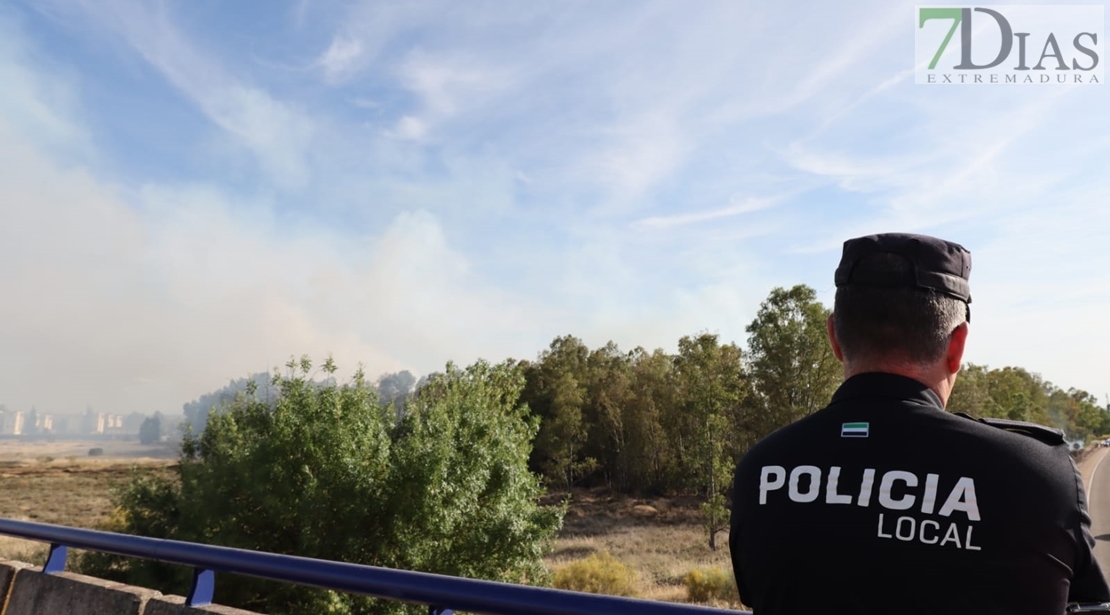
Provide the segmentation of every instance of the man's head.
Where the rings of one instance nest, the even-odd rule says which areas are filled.
[[[971,296],[968,281],[971,265],[970,253],[960,245],[928,236],[891,233],[861,237],[846,241],[841,262],[835,273],[836,295],[830,330],[834,346],[846,365],[866,366],[868,372],[877,366],[900,366],[921,369],[943,366],[953,374],[958,371],[966,329],[965,322],[969,321]]]

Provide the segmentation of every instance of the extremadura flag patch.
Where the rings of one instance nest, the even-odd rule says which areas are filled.
[[[869,434],[869,423],[865,422],[857,422],[853,423],[842,423],[841,437],[846,438],[866,438]]]

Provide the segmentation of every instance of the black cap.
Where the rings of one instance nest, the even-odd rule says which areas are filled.
[[[835,285],[839,287],[849,285],[897,287],[913,287],[935,291],[971,304],[969,281],[971,265],[970,252],[959,244],[924,235],[897,233],[887,233],[861,237],[845,241],[841,261],[835,273]],[[881,253],[891,253],[901,255],[911,264],[911,270],[903,273],[872,269],[859,262],[865,257]]]

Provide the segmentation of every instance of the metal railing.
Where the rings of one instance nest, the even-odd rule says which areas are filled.
[[[0,534],[47,543],[50,547],[43,573],[64,572],[68,547],[187,566],[194,569],[193,582],[186,598],[187,606],[204,606],[212,603],[216,572],[236,574],[405,602],[428,605],[430,615],[448,615],[455,610],[496,615],[596,615],[611,613],[636,613],[640,615],[738,615],[739,611],[591,594],[338,562],[240,549],[145,537],[0,518]]]

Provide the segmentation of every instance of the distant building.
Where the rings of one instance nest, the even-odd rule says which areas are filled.
[[[92,434],[103,434],[105,426],[105,415],[102,413],[98,413],[89,408],[82,417],[81,424],[80,433],[85,435]]]
[[[81,418],[81,424],[80,433],[84,435],[115,434],[123,433],[124,420],[124,416],[119,414],[111,414],[94,412],[90,407]]]
[[[45,433],[54,431],[54,416],[49,414],[39,414],[35,413],[34,429],[36,432]]]
[[[22,428],[21,435],[42,435],[54,433],[54,416],[50,414],[39,413],[36,408],[32,407],[29,414],[24,417]]]
[[[23,411],[15,410],[15,411],[0,407],[0,435],[22,435],[24,427],[24,415]]]
[[[52,433],[59,435],[71,435],[76,429],[75,425],[79,422],[80,417],[63,415],[57,415],[52,417],[51,424]]]

